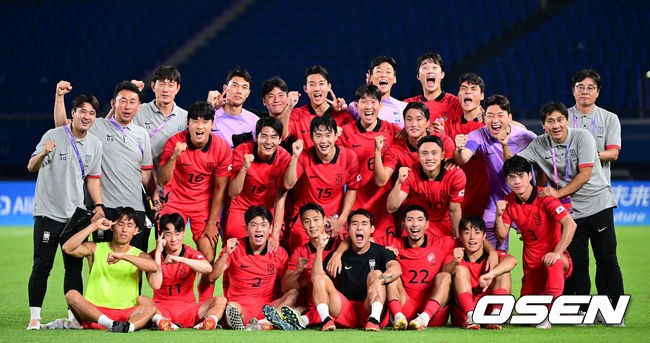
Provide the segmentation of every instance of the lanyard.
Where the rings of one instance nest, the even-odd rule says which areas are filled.
[[[72,145],[77,156],[78,160],[81,170],[82,179],[86,178],[85,177],[85,170],[82,159],[81,160],[80,154],[76,145],[75,140],[72,135],[67,125],[66,124],[65,129],[65,130],[69,138]]]
[[[172,112],[156,129],[149,134],[150,139],[151,138],[163,128],[170,120],[174,115]]]
[[[595,126],[596,113],[595,115],[595,112],[591,121],[590,132],[591,133],[593,134]],[[575,110],[573,110],[573,120],[574,120],[573,124],[573,128],[576,128],[577,126],[577,117],[575,113]]]
[[[108,119],[115,127],[128,137],[134,142],[135,142],[142,154],[143,155],[144,153],[143,148],[139,142],[123,129],[121,125],[119,125],[112,117]]]
[[[556,188],[559,189],[559,181],[557,169],[556,157],[555,148],[551,149],[553,161],[554,176],[554,180],[556,184]],[[569,152],[570,144],[570,140],[567,145],[565,156],[565,180],[568,184],[569,180]]]

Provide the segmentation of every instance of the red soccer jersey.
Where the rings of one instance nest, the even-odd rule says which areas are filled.
[[[164,261],[167,255],[163,250],[161,263],[163,280],[160,289],[154,290],[153,301],[157,303],[168,301],[180,302],[190,304],[196,304],[194,288],[197,273],[184,263],[176,263],[167,265]],[[204,256],[196,250],[184,244],[179,256],[196,260],[205,260]],[[155,249],[149,253],[153,259],[155,255]]]
[[[440,172],[434,180],[429,180],[419,163],[412,166],[408,176],[402,185],[400,189],[408,194],[408,196],[403,205],[405,207],[409,205],[416,204],[421,206],[427,209],[430,224],[427,230],[433,234],[452,236],[452,230],[450,225],[449,212],[449,204],[453,202],[456,203],[461,203],[464,198],[466,180],[464,172],[460,169],[456,169],[446,170],[440,166]]]
[[[402,270],[402,282],[407,293],[411,298],[416,299],[430,296],[433,286],[433,280],[436,274],[440,272],[444,259],[447,255],[452,254],[454,248],[459,246],[457,239],[447,236],[425,235],[423,244],[418,247],[412,247],[409,242],[407,236],[394,240],[394,245],[399,251],[398,260]]]
[[[542,263],[542,259],[545,254],[553,251],[560,240],[562,228],[560,222],[564,217],[568,215],[568,212],[557,198],[549,197],[537,198],[537,193],[542,188],[534,187],[529,199],[524,203],[518,199],[516,195],[512,192],[507,195],[505,199],[508,203],[502,218],[504,225],[510,225],[513,221],[521,231],[523,239],[523,267],[525,272],[533,269],[537,267]]]
[[[361,176],[359,172],[359,165],[357,156],[353,151],[345,147],[335,145],[336,152],[334,158],[328,163],[322,162],[313,148],[303,150],[297,164],[297,180],[294,196],[295,201],[292,218],[297,215],[300,207],[310,202],[317,203],[322,206],[327,217],[340,212],[347,184],[347,190],[357,190],[361,183]]]
[[[244,211],[253,206],[262,205],[268,208],[272,208],[274,204],[278,182],[282,182],[283,177],[290,160],[291,156],[284,148],[279,147],[272,157],[266,162],[262,162],[257,153],[257,143],[250,142],[244,143],[235,148],[233,152],[233,169],[229,179],[234,179],[242,168],[245,154],[250,154],[254,155],[254,160],[247,172],[241,193],[235,198],[231,200],[230,208],[233,210],[239,210]]]
[[[482,216],[487,204],[487,200],[489,189],[489,180],[485,166],[480,156],[475,154],[471,159],[460,167],[464,172],[468,181],[466,187],[466,193],[472,195],[465,198],[462,204],[462,210],[463,216],[470,215],[475,215]],[[445,124],[445,131],[454,142],[456,135],[461,134],[467,135],[471,132],[484,126],[485,124],[475,120],[467,121],[463,115],[458,118],[452,119]]]
[[[314,145],[310,135],[310,125],[313,118],[318,115],[313,109],[311,105],[308,104],[300,107],[296,108],[291,111],[288,125],[289,135],[295,140],[302,139],[304,143],[304,148],[309,148]],[[345,111],[333,111],[331,105],[323,115],[328,114],[336,121],[338,127],[342,127],[349,123],[354,122],[354,118],[350,114]]]
[[[295,270],[297,265],[300,258],[304,258],[309,261],[303,272],[301,276],[307,281],[308,289],[310,290],[309,295],[311,295],[312,284],[311,279],[311,275],[312,267],[316,253],[316,248],[309,242],[295,249],[291,255],[288,265],[288,270]],[[340,243],[340,239],[336,238],[330,238],[323,252],[322,258],[324,260],[326,256],[337,248]]]
[[[339,139],[338,143],[351,149],[356,153],[359,161],[359,169],[361,176],[361,185],[359,189],[353,209],[362,208],[369,210],[377,220],[380,216],[385,217],[389,216],[386,210],[386,203],[388,194],[392,188],[388,183],[382,187],[377,186],[373,179],[374,157],[375,146],[374,139],[377,136],[383,136],[385,139],[382,151],[382,155],[393,142],[395,133],[400,130],[400,126],[384,121],[378,119],[378,123],[372,131],[367,132],[359,122],[347,124],[343,129],[343,133]]]
[[[255,298],[255,302],[264,303],[271,303],[274,299],[276,285],[276,281],[281,279],[287,269],[288,256],[284,248],[278,247],[276,251],[272,253],[268,252],[266,247],[259,256],[254,254],[249,243],[249,238],[246,237],[239,240],[239,244],[235,249],[228,257],[226,262],[227,266],[223,279],[224,294],[228,300],[235,301],[242,299],[247,302],[249,298]],[[226,250],[224,249],[221,254]]]
[[[430,119],[429,124],[433,123],[438,118],[442,118],[446,122],[451,119],[457,118],[463,115],[463,111],[457,96],[443,91],[438,97],[432,100],[428,100],[422,95],[420,95],[402,100],[407,103],[419,101],[423,103],[428,107],[430,114]]]
[[[394,140],[391,146],[388,148],[383,156],[383,165],[396,171],[400,167],[412,165],[419,162],[417,154],[417,147],[412,145],[406,140]],[[434,134],[442,139],[444,150],[444,159],[452,159],[455,148],[455,144],[452,139],[443,133],[436,133]]]
[[[465,253],[463,258],[458,265],[461,266],[467,267],[470,273],[471,281],[471,286],[473,290],[474,295],[481,293],[482,289],[479,289],[479,279],[481,275],[487,273],[486,269],[486,265],[488,260],[488,255],[489,254],[485,253],[474,262],[470,261],[466,253]],[[504,256],[511,256],[504,251],[496,250],[500,262]],[[454,260],[453,252],[452,254],[446,256],[443,263],[445,265]]]
[[[186,130],[171,137],[166,143],[161,156],[160,166],[166,164],[172,155],[177,142],[187,143],[187,148],[177,160],[171,180],[165,187],[166,202],[174,204],[188,204],[188,205],[210,201],[214,192],[215,182],[213,175],[217,177],[229,177],[232,167],[232,152],[229,145],[221,138],[211,133],[206,147],[199,150],[194,147],[191,141],[189,132]]]

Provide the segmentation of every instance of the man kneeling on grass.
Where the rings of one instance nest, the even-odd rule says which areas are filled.
[[[139,230],[135,222],[136,211],[130,207],[117,207],[116,212],[116,222],[102,218],[95,221],[69,239],[62,247],[65,253],[78,258],[92,256],[93,262],[85,297],[75,290],[70,290],[65,296],[67,304],[77,318],[85,328],[100,329],[107,329],[111,332],[130,332],[144,328],[150,321],[157,309],[150,298],[143,296],[139,296],[139,284],[142,271],[147,272],[157,272],[156,264],[150,255],[130,245],[131,239]],[[113,239],[109,242],[83,242],[96,230],[113,230]]]

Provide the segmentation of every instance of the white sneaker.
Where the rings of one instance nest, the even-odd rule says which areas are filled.
[[[85,328],[75,319],[66,319],[64,322],[64,328],[66,329],[81,330]]]
[[[601,324],[607,325],[611,327],[625,327],[624,320],[620,323],[616,324],[607,324],[601,312],[599,310],[598,312],[595,319],[596,323]]]
[[[595,324],[591,323],[585,323],[581,324],[574,324],[573,326],[579,327],[584,326],[592,326]],[[586,314],[587,313],[583,311],[579,311],[578,314],[584,317]]]
[[[63,329],[65,328],[65,324],[64,322],[68,319],[60,318],[50,322],[46,323],[41,325],[41,328],[46,329]]]
[[[547,320],[549,319],[545,319],[544,321],[537,325],[536,324],[536,328],[541,329],[550,329],[551,327],[551,323]]]
[[[30,320],[28,327],[27,326],[26,330],[39,330],[41,327],[41,319],[39,318],[34,319]]]

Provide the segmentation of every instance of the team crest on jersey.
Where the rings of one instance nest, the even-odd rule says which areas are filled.
[[[532,215],[534,223],[537,225],[541,225],[542,221],[541,223],[541,218],[538,213],[533,213]]]
[[[435,254],[433,252],[429,252],[427,256],[427,260],[429,263],[429,264],[433,265],[435,261]]]
[[[179,268],[177,271],[177,277],[178,275],[181,279],[185,279],[187,276],[187,270],[184,268]]]
[[[565,211],[565,208],[562,206],[560,206],[555,209],[555,210],[557,214],[559,214]]]
[[[572,160],[578,159],[577,158],[577,153],[576,149],[571,149],[570,152],[570,156]]]
[[[370,259],[369,261],[369,265],[370,271],[374,271],[376,266],[376,264],[375,259]]]
[[[275,272],[275,268],[274,264],[270,263],[268,263],[267,266],[267,274],[268,276],[272,276]]]
[[[358,183],[359,182],[361,181],[361,176],[362,175],[358,174],[356,179]]]
[[[208,170],[212,170],[215,169],[215,162],[207,162],[207,166]]]
[[[595,131],[596,131],[597,136],[601,137],[605,135],[605,128],[602,126],[598,126]]]
[[[338,186],[339,185],[343,184],[343,173],[337,173],[336,175],[335,182]]]

